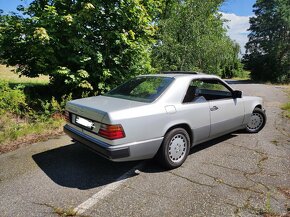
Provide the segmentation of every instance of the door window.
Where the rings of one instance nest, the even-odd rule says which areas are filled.
[[[195,103],[215,100],[232,98],[232,93],[230,89],[217,79],[199,79],[197,80],[193,80],[189,86],[189,87],[184,98],[183,103],[192,103],[197,102]]]

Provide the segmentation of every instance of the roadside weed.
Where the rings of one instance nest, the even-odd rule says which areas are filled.
[[[284,104],[281,106],[282,111],[283,109],[284,111],[284,113],[285,117],[290,118],[290,102],[288,102]]]

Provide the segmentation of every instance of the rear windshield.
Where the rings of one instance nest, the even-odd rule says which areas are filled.
[[[137,77],[117,87],[104,95],[105,96],[113,97],[143,102],[152,102],[159,97],[172,82],[174,80],[173,78],[163,77],[153,77],[148,76],[144,77]]]

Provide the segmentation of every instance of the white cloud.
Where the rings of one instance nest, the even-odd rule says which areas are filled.
[[[249,33],[250,32],[246,30],[250,28],[249,20],[251,16],[239,16],[233,13],[225,13],[221,12],[222,15],[224,19],[229,20],[224,25],[228,27],[228,34],[230,38],[234,40],[240,45],[242,54],[246,53],[245,52],[245,48],[244,47],[248,40],[247,36]]]

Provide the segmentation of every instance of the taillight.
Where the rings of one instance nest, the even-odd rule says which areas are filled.
[[[67,111],[65,111],[65,120],[68,122],[70,122],[70,113]]]
[[[125,136],[125,134],[122,126],[120,125],[113,125],[101,124],[100,128],[98,132],[98,135],[105,138],[112,140],[124,138]]]

